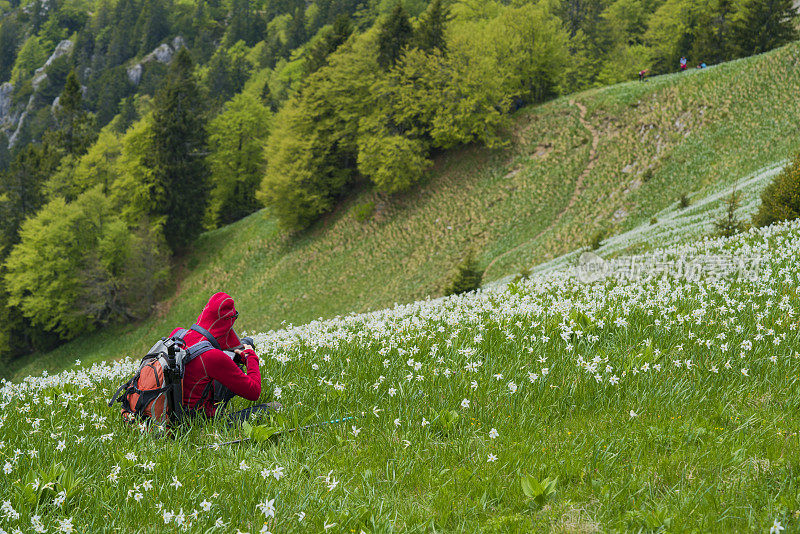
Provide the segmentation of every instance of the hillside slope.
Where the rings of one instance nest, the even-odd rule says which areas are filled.
[[[265,385],[260,401],[278,397],[287,414],[258,422],[248,442],[233,444],[249,431],[221,420],[194,419],[168,439],[123,423],[105,401],[138,363],[130,358],[0,386],[0,438],[6,451],[0,487],[4,500],[0,529],[28,525],[52,532],[140,531],[143,524],[155,525],[152,531],[191,532],[377,533],[684,532],[798,532],[800,448],[798,299],[800,220],[725,237],[660,248],[636,259],[653,267],[642,277],[620,270],[592,283],[568,269],[497,288],[255,335]],[[293,429],[302,420],[339,423],[263,439],[276,429]],[[249,403],[237,398],[230,409],[245,408]],[[688,277],[684,265],[704,266]],[[110,503],[124,503],[109,514]]]
[[[261,332],[286,322],[301,323],[320,317],[370,310],[437,295],[446,272],[470,248],[475,250],[482,265],[488,267],[485,280],[492,281],[579,248],[600,228],[611,235],[635,228],[674,203],[683,192],[699,198],[780,161],[800,147],[799,101],[795,97],[800,81],[800,46],[796,43],[767,54],[696,71],[585,92],[517,112],[505,149],[468,148],[438,159],[427,183],[410,193],[387,200],[368,192],[303,235],[290,237],[280,234],[266,210],[230,226],[204,234],[178,274],[175,288],[151,319],[139,324],[113,328],[73,342],[13,370],[16,376],[61,369],[78,359],[93,361],[141,352],[149,342],[177,324],[190,324],[209,294],[222,289],[234,295],[241,310],[240,329]],[[374,216],[359,223],[356,208],[374,201]]]

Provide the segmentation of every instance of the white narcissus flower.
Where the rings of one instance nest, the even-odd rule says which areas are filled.
[[[490,438],[492,439],[496,439],[499,435],[498,431],[494,428],[492,428],[489,433]]]
[[[461,403],[461,407],[465,409],[469,408],[470,404],[470,400],[465,398],[464,398]]]
[[[40,533],[44,533],[47,531],[43,524],[39,515],[33,515],[31,518],[32,529],[33,528],[35,532]]]
[[[257,505],[257,509],[263,514],[267,517],[275,517],[275,508],[274,504],[275,498],[271,499],[265,498],[263,502],[262,502]]]
[[[284,473],[284,468],[281,466],[276,466],[276,467],[272,469],[272,475],[275,480],[279,480],[285,476]]]
[[[58,528],[60,533],[67,534],[71,534],[75,531],[74,527],[72,523],[72,518],[65,519],[58,519]]]

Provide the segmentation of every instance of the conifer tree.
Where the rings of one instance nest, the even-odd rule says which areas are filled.
[[[108,51],[106,65],[108,67],[113,67],[121,64],[129,58],[133,56],[137,48],[134,37],[134,31],[138,18],[139,12],[139,8],[136,4],[135,0],[121,0],[116,4],[114,15],[115,23],[111,34]]]
[[[53,50],[57,44],[66,37],[66,30],[60,26],[59,19],[55,12],[51,11],[39,34],[42,44],[46,50]]]
[[[17,241],[17,232],[22,221],[36,212],[43,204],[42,186],[48,177],[55,172],[60,159],[60,155],[49,142],[44,142],[40,144],[27,144],[15,157],[8,170],[0,174],[0,189],[3,193],[0,197],[0,251],[8,252],[8,247]]]
[[[261,68],[274,68],[277,62],[283,53],[285,47],[278,34],[276,33],[265,38],[264,45],[258,58],[258,63]]]
[[[59,99],[59,107],[61,115],[73,115],[82,112],[82,99],[80,83],[74,70],[71,70],[67,77],[66,82]]]
[[[249,47],[253,44],[255,32],[254,33],[253,17],[249,0],[233,0],[229,16],[229,23],[225,38],[227,46],[231,46],[240,41],[244,41]]]
[[[147,0],[143,4],[139,20],[137,24],[140,37],[139,53],[144,54],[148,53],[152,50],[169,35],[170,31],[168,12],[162,0]]]
[[[398,3],[387,18],[380,24],[378,38],[378,64],[386,70],[391,68],[399,58],[403,49],[410,43],[413,37],[413,30],[407,14],[401,3]]]
[[[15,17],[7,17],[0,25],[0,83],[7,81],[10,77],[12,68],[16,59],[18,34],[19,30]]]
[[[719,235],[723,237],[729,237],[744,230],[745,226],[738,218],[736,212],[741,203],[740,194],[735,188],[725,203],[726,207],[725,215],[715,222],[715,226]]]
[[[270,87],[268,82],[265,82],[262,88],[260,95],[260,100],[261,104],[268,108],[270,112],[275,113],[278,108],[278,104],[273,97],[271,91]]]
[[[241,91],[250,74],[253,66],[247,58],[248,49],[243,41],[240,41],[230,48],[221,47],[214,53],[208,65],[208,70],[204,77],[204,85],[208,90],[209,96],[220,104],[228,100],[235,94]]]
[[[34,0],[30,8],[30,24],[33,33],[38,33],[45,21],[46,9],[44,8],[42,0]]]
[[[446,50],[446,43],[444,34],[448,20],[448,9],[442,5],[442,0],[433,0],[424,14],[416,31],[416,44],[419,49],[426,51],[430,51],[437,49],[443,52]]]
[[[205,156],[207,138],[204,121],[204,106],[193,72],[193,63],[188,51],[183,47],[175,56],[166,80],[155,96],[152,131],[153,149],[148,166],[152,169],[152,183],[150,183],[152,215],[164,217],[164,234],[168,244],[173,251],[182,250],[198,234],[202,226],[198,221],[206,210],[208,189]]]
[[[198,63],[204,63],[211,57],[215,50],[215,42],[217,39],[217,24],[210,18],[205,2],[198,2],[196,6],[192,17],[194,37],[192,43],[192,49],[196,58]]]
[[[59,97],[57,106],[54,113],[57,124],[57,128],[47,131],[43,138],[46,143],[50,143],[58,149],[63,151],[65,155],[79,156],[85,153],[97,137],[93,127],[93,116],[89,115],[83,108],[83,103],[81,87],[74,69],[68,75],[63,89]]]
[[[287,52],[293,50],[303,44],[307,39],[305,11],[304,7],[298,7],[295,11],[289,27],[287,31],[287,39],[286,46]]]
[[[95,45],[95,37],[92,23],[89,19],[85,24],[82,30],[77,33],[76,41],[73,51],[73,61],[79,71],[83,71],[91,66]]]
[[[119,108],[119,118],[116,127],[118,133],[124,133],[139,117],[135,106],[133,97],[127,97],[121,100]]]
[[[738,45],[741,55],[748,55],[762,53],[792,41],[797,37],[795,22],[797,15],[793,0],[747,0],[741,9],[736,25],[735,40]]]
[[[306,59],[305,68],[306,74],[313,73],[325,64],[329,55],[333,53],[340,46],[347,40],[352,33],[352,27],[348,17],[340,14],[335,20],[332,29],[328,32],[312,46]]]

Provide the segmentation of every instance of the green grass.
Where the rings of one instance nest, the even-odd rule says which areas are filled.
[[[266,211],[202,236],[179,270],[175,287],[150,320],[89,335],[16,368],[17,376],[34,375],[0,389],[0,503],[0,529],[30,531],[40,522],[50,532],[64,531],[311,532],[768,532],[777,521],[789,532],[800,532],[800,359],[798,334],[800,223],[790,223],[721,240],[704,240],[734,186],[744,193],[743,218],[756,209],[758,193],[797,145],[797,44],[766,55],[689,74],[624,85],[574,96],[589,109],[586,119],[599,134],[597,159],[575,201],[569,202],[589,158],[592,136],[567,98],[519,113],[505,150],[467,149],[440,159],[425,186],[389,201],[367,191],[303,236],[282,236]],[[294,419],[316,422],[356,415],[355,421],[287,435],[275,441],[200,449],[244,434],[217,421],[195,421],[168,438],[126,426],[105,403],[146,346],[178,324],[189,325],[211,292],[232,292],[241,310],[240,328],[256,334],[264,385],[261,401],[279,398],[285,414],[262,424],[291,429]],[[613,277],[584,285],[566,268],[601,227],[610,235],[595,252],[622,260],[632,251],[660,265],[712,255],[762,259],[754,280],[731,275],[693,280],[671,272],[632,281]],[[531,278],[456,297],[388,307],[437,293],[443,276],[470,246],[485,266],[494,261],[486,279],[496,282],[522,268],[540,264]],[[551,493],[537,497],[530,487],[555,480]],[[638,187],[630,187],[652,162],[652,176]],[[690,193],[690,207],[676,207],[682,192]],[[340,314],[384,308],[368,315]],[[248,405],[238,398],[231,409]]]
[[[798,128],[800,70],[796,69],[800,47],[796,44],[769,53],[695,72],[665,76],[582,93],[517,112],[507,135],[508,147],[497,151],[468,146],[438,159],[425,184],[410,192],[387,199],[366,191],[302,235],[290,237],[278,232],[267,210],[237,223],[203,235],[175,275],[175,285],[150,319],[141,323],[112,327],[67,344],[54,351],[12,362],[9,373],[17,377],[67,368],[76,358],[89,363],[138,353],[177,324],[190,325],[210,294],[221,289],[233,294],[242,312],[240,328],[253,332],[354,312],[361,312],[440,295],[445,276],[469,248],[477,250],[479,264],[490,267],[483,280],[490,282],[582,247],[602,227],[610,237],[635,228],[674,203],[683,191],[698,199],[785,158],[800,147]],[[576,181],[588,164],[592,133],[579,122],[579,109],[569,99],[580,101],[589,109],[586,119],[599,134],[597,161],[576,195]],[[366,219],[361,212],[372,201],[375,211]],[[650,179],[636,187],[649,167]]]
[[[34,377],[2,389],[0,439],[0,496],[19,516],[0,511],[0,527],[29,529],[35,515],[51,533],[68,518],[77,531],[306,532],[767,532],[776,520],[790,532],[800,531],[800,409],[798,334],[800,226],[797,222],[720,240],[680,245],[647,256],[659,262],[713,255],[763,258],[753,280],[729,274],[692,280],[671,272],[632,281],[613,277],[584,285],[570,271],[559,271],[496,289],[256,335],[266,385],[262,401],[274,394],[284,404],[286,416],[269,424],[292,428],[291,414],[317,422],[354,414],[357,421],[289,435],[277,441],[198,449],[242,434],[218,421],[197,421],[169,439],[126,426],[105,402],[132,364],[103,364],[48,377]],[[523,491],[522,479],[555,480],[554,492],[539,500]],[[258,508],[274,499],[274,518]],[[184,515],[178,526],[171,514]]]

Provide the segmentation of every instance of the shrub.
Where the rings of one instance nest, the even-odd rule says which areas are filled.
[[[679,202],[679,207],[680,209],[684,209],[690,205],[690,201],[688,197],[687,193],[683,193],[680,195]]]
[[[792,163],[787,166],[764,190],[761,195],[761,206],[753,218],[753,225],[758,227],[767,226],[777,222],[794,219],[800,217],[800,154],[798,154]]]
[[[452,272],[446,285],[444,291],[445,296],[463,293],[476,290],[480,287],[483,274],[483,270],[479,268],[473,251],[469,251],[466,255],[459,263]]]
[[[653,216],[652,218],[651,216],[650,223],[652,225],[654,225],[658,223],[658,221],[657,217]]]
[[[358,205],[353,208],[353,214],[355,218],[358,222],[363,222],[371,218],[375,211],[375,201],[369,201]]]
[[[602,245],[602,241],[606,238],[606,233],[607,233],[605,229],[599,229],[592,237],[589,245],[591,250],[597,250]]]
[[[515,283],[524,280],[528,279],[531,275],[532,274],[532,270],[528,267],[524,267],[519,273],[515,275],[511,283]]]

